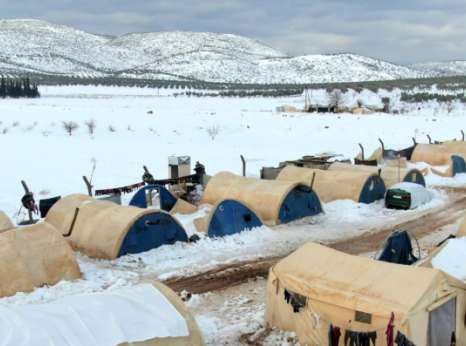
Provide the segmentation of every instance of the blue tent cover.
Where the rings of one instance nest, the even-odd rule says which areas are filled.
[[[411,240],[407,230],[405,229],[400,229],[392,232],[390,236],[387,241],[387,243],[380,256],[377,260],[382,261],[398,264],[410,265],[419,259],[413,254],[413,250]]]

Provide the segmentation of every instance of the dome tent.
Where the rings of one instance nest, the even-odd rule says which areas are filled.
[[[178,241],[187,242],[188,238],[186,232],[180,223],[167,212],[154,209],[144,209],[127,206],[123,206],[110,202],[97,200],[83,194],[74,194],[61,199],[51,209],[47,215],[46,221],[52,224],[64,235],[70,234],[67,239],[73,249],[80,251],[90,256],[112,260],[128,253],[138,253],[150,250],[166,244],[172,244]]]
[[[305,217],[319,214],[323,212],[322,205],[319,196],[304,183],[298,182],[264,180],[253,178],[240,176],[227,172],[220,172],[211,178],[205,189],[201,202],[203,204],[213,204],[226,199],[233,199],[249,206],[254,209],[260,218],[265,224],[272,225],[289,222]]]
[[[195,219],[195,225],[198,231],[205,233],[212,238],[235,234],[243,231],[262,226],[262,221],[250,207],[236,200],[223,200],[216,203],[208,213],[202,218]],[[139,190],[131,200],[130,205],[143,208],[147,208],[147,199],[153,196],[158,196],[160,208],[175,216],[178,213],[184,215],[197,213],[198,209],[197,207],[181,199],[174,196],[164,187],[160,185],[149,185],[144,188]]]
[[[63,237],[53,226],[45,222],[41,222],[32,226],[24,227],[8,231],[0,234],[0,274],[2,279],[0,281],[0,296],[8,296],[16,294],[18,292],[30,292],[36,287],[40,287],[46,285],[54,285],[62,280],[74,280],[81,277],[79,266],[72,250]]]
[[[380,176],[384,182],[387,189],[400,182],[408,182],[426,186],[425,178],[421,171],[415,168],[401,168],[399,169],[392,166],[387,166],[379,168],[378,167],[358,165],[354,165],[343,163],[337,163],[332,164],[328,169],[330,171],[358,171],[363,172],[378,173],[379,169],[381,170]]]
[[[39,341],[45,345],[88,345],[111,346],[205,346],[205,341],[197,323],[186,306],[176,294],[166,286],[157,282],[144,282],[133,286],[117,290],[70,296],[46,304],[0,307],[0,330],[9,337],[4,339],[2,345],[6,346],[29,345],[31,340]]]
[[[348,330],[364,332],[381,330],[377,339],[384,339],[386,327],[393,311],[395,328],[417,345],[440,345],[449,343],[452,333],[455,332],[460,345],[465,345],[466,284],[439,270],[394,264],[345,254],[315,243],[310,242],[305,245],[270,269],[268,284],[264,327],[274,326],[279,329],[296,332],[299,344],[320,345],[328,344],[328,323]],[[285,290],[303,303],[297,314],[284,298]],[[320,317],[320,328],[312,328],[311,321],[314,315]]]
[[[349,199],[359,203],[370,203],[383,198],[386,190],[383,180],[375,173],[358,171],[353,172],[349,171],[328,171],[288,166],[283,169],[277,178],[278,181],[311,181],[313,175],[315,172],[315,180],[313,188],[324,202],[330,202],[336,200]]]
[[[0,210],[0,233],[7,231],[8,231],[14,228],[14,226],[7,214]]]
[[[448,166],[447,171],[443,172],[432,168],[432,170],[435,174],[446,177],[454,177],[457,173],[466,173],[466,151],[457,147],[448,145],[418,144],[413,153],[411,160],[413,162],[424,162],[433,166]]]

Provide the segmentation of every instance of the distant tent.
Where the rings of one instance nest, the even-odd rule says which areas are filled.
[[[272,225],[289,222],[305,217],[319,214],[323,212],[319,196],[315,192],[310,190],[309,185],[301,182],[264,180],[253,178],[240,176],[227,172],[221,172],[212,177],[206,187],[201,202],[203,204],[215,204],[220,201],[227,199],[234,199],[252,208],[257,214],[257,215],[265,224]]]
[[[31,345],[31,340],[40,341],[40,345],[80,345],[121,346],[205,346],[205,340],[197,323],[182,300],[170,289],[162,284],[154,282],[148,282],[117,290],[75,295],[44,304],[0,307],[0,329],[4,335],[3,346]]]
[[[8,215],[1,210],[0,211],[0,233],[14,229],[14,226]]]
[[[415,149],[411,158],[412,162],[424,162],[432,166],[446,166],[447,168],[445,172],[438,169],[431,169],[435,174],[446,177],[454,177],[457,173],[466,173],[466,165],[465,161],[466,155],[466,151],[453,147],[442,145],[422,144],[418,144]]]
[[[214,205],[204,218],[195,219],[195,225],[198,231],[206,233],[211,238],[235,234],[243,231],[262,226],[262,222],[253,209],[238,201],[234,200],[221,200]],[[147,201],[156,199],[156,205],[173,215],[178,213],[183,215],[196,213],[199,208],[183,200],[172,195],[165,187],[158,185],[149,185],[140,190],[135,194],[130,202],[130,206],[137,206],[143,208],[147,208]]]
[[[46,220],[56,227],[64,235],[69,235],[68,240],[73,249],[80,251],[90,256],[112,260],[129,253],[141,253],[166,244],[173,244],[178,241],[187,242],[188,237],[182,225],[168,213],[162,210],[152,209],[144,209],[127,206],[123,206],[110,202],[97,200],[85,195],[75,194],[61,199],[52,207],[47,215]]]
[[[72,250],[63,237],[52,225],[44,222],[32,226],[15,229],[0,234],[0,297],[15,295],[18,292],[29,292],[33,291],[34,287],[40,287],[46,285],[54,285],[62,280],[74,280],[81,277],[80,270],[74,254]]]
[[[426,185],[425,179],[423,173],[419,170],[415,168],[400,168],[400,169],[393,167],[375,167],[359,165],[354,165],[342,163],[336,163],[332,164],[328,169],[330,171],[352,171],[367,172],[378,173],[379,168],[381,171],[380,175],[385,184],[387,190],[399,182],[408,182],[417,184],[421,185],[425,187]]]
[[[416,345],[449,345],[452,333],[455,332],[457,340],[461,340],[460,345],[464,345],[465,336],[466,294],[466,284],[439,270],[400,265],[345,254],[315,243],[310,242],[272,267],[269,273],[264,327],[273,327],[295,333],[300,345],[328,345],[329,322],[341,329],[342,333],[339,345],[343,343],[345,330],[360,332],[377,331],[377,344],[383,344],[388,323],[393,312],[395,329],[401,332]]]
[[[410,265],[420,259],[413,254],[413,248],[410,237],[407,229],[400,229],[392,232],[388,239],[384,248],[381,254],[376,260],[387,262],[406,265]]]
[[[279,181],[304,182],[311,182],[314,173],[316,173],[313,188],[324,202],[328,202],[345,199],[349,199],[359,203],[371,203],[378,200],[383,199],[386,191],[383,180],[375,173],[362,171],[327,171],[288,166],[282,170],[277,179]]]

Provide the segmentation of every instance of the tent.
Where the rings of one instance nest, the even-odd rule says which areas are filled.
[[[262,222],[260,218],[253,210],[253,209],[238,201],[231,199],[222,200],[214,204],[211,209],[204,218],[195,219],[195,225],[198,231],[206,233],[211,238],[235,234],[245,230],[250,230],[253,228],[262,226]]]
[[[330,202],[336,200],[349,199],[359,203],[371,203],[377,200],[383,199],[386,190],[383,180],[375,173],[360,171],[326,171],[289,166],[282,170],[276,180],[283,181],[302,182],[306,181],[310,182],[314,173],[316,174],[313,188],[324,202]]]
[[[173,244],[178,241],[187,242],[188,237],[182,225],[168,213],[162,210],[152,209],[143,209],[135,207],[118,205],[107,201],[100,201],[88,196],[80,194],[73,194],[61,199],[52,207],[47,215],[46,220],[57,228],[63,235],[68,236],[68,240],[73,249],[80,251],[90,256],[112,260],[129,253],[141,253],[166,244]]]
[[[415,168],[402,168],[388,167],[386,166],[381,168],[377,167],[358,165],[354,165],[342,163],[334,163],[327,169],[330,171],[352,171],[367,172],[378,173],[380,168],[380,175],[385,184],[387,189],[391,188],[395,184],[402,182],[409,182],[421,185],[425,187],[426,185],[425,178],[421,171]]]
[[[381,254],[377,259],[377,260],[386,262],[407,265],[411,265],[419,259],[413,253],[413,249],[410,236],[407,229],[400,229],[392,232],[388,239],[384,248]]]
[[[454,330],[461,346],[465,344],[466,284],[439,270],[394,264],[345,254],[315,243],[310,242],[305,245],[270,269],[269,275],[264,326],[295,332],[301,345],[328,345],[328,337],[329,323],[341,328],[342,334],[348,329],[357,332],[378,331],[377,344],[384,344],[385,332],[392,313],[394,313],[395,332],[400,331],[417,345],[438,346],[448,344]],[[285,291],[289,302],[294,303],[292,308],[285,299]],[[344,336],[342,335],[339,345],[343,344]]]
[[[10,230],[14,228],[14,226],[7,214],[0,210],[0,233]]]
[[[211,178],[205,189],[202,197],[201,204],[213,204],[226,199],[234,199],[250,207],[256,212],[258,216],[265,224],[272,225],[289,222],[305,217],[320,214],[323,210],[319,196],[309,188],[309,183],[272,180],[264,180],[253,178],[240,176],[227,172],[220,172]]]
[[[1,346],[32,345],[31,340],[35,341],[34,345],[80,345],[121,346],[205,346],[205,341],[197,323],[186,306],[174,292],[164,285],[154,282],[148,282],[114,291],[109,291],[72,296],[44,304],[0,307],[0,328],[3,336]]]
[[[46,285],[54,285],[62,280],[74,280],[81,277],[80,270],[74,254],[72,250],[60,233],[52,226],[52,225],[43,222],[32,226],[15,229],[0,234],[0,297],[15,295],[18,292],[29,292],[33,291],[34,287],[40,287]]]
[[[205,217],[196,219],[195,225],[198,231],[206,233],[211,238],[235,234],[243,231],[262,226],[262,222],[253,209],[238,201],[229,199],[230,200],[222,200],[216,203]],[[135,206],[143,208],[147,208],[147,201],[152,200],[152,196],[157,196],[160,208],[168,212],[172,215],[180,214],[184,215],[197,213],[197,207],[183,200],[172,195],[165,187],[158,185],[151,185],[139,190],[133,197],[130,203],[131,206]]]
[[[441,145],[423,144],[418,144],[413,153],[411,160],[413,162],[424,162],[433,166],[447,166],[446,172],[436,169],[431,169],[435,174],[447,177],[452,177],[459,173],[463,173],[466,172],[466,165],[465,161],[466,155],[466,151],[457,149],[458,148]]]

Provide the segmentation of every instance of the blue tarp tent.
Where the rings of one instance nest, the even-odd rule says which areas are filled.
[[[141,208],[148,208],[148,200],[151,204],[151,198],[158,195],[160,200],[160,209],[165,211],[170,212],[173,207],[177,202],[177,198],[170,193],[166,188],[160,185],[147,185],[138,190],[131,200],[129,205]]]
[[[452,175],[454,176],[457,174],[466,172],[466,165],[465,161],[462,157],[455,155],[451,156],[451,157],[453,164],[453,170]]]
[[[387,240],[386,244],[380,256],[377,260],[382,261],[398,264],[410,265],[417,261],[419,258],[413,255],[413,249],[410,237],[406,229],[400,229],[392,232],[392,233]]]

